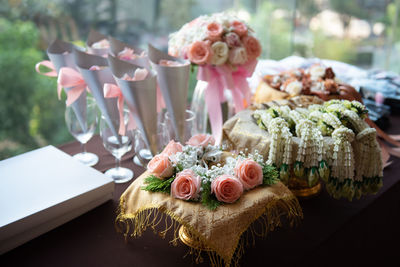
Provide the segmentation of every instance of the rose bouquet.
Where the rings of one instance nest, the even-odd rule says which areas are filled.
[[[192,137],[184,147],[178,142],[172,141],[166,146],[162,152],[154,157],[148,164],[147,168],[152,174],[145,181],[146,185],[141,189],[154,192],[160,192],[169,193],[172,197],[188,201],[201,202],[203,205],[212,210],[217,208],[222,203],[234,203],[240,198],[244,191],[249,190],[261,185],[270,185],[276,183],[279,175],[275,167],[266,164],[261,155],[257,153],[245,155],[242,153],[235,155],[229,154],[228,156],[216,145],[213,137],[209,135],[201,134]]]
[[[236,113],[241,110],[250,102],[250,90],[246,78],[251,76],[257,63],[257,59],[261,53],[261,46],[259,42],[255,37],[253,32],[247,24],[229,13],[217,13],[210,16],[201,16],[186,24],[177,32],[170,34],[168,51],[170,55],[187,59],[194,65],[198,65],[199,69],[197,75],[197,79],[207,83],[204,93],[205,103],[206,101],[212,131],[217,143],[219,143],[221,138],[222,120],[222,115],[220,103],[225,102],[224,89],[230,89]]]

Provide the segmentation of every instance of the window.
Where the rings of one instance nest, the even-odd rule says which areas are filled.
[[[145,47],[148,42],[166,51],[168,42],[168,34],[179,29],[182,25],[200,15],[228,10],[236,12],[239,17],[251,24],[263,46],[262,58],[278,60],[293,54],[305,57],[318,57],[338,60],[366,68],[379,68],[399,72],[400,65],[396,64],[400,56],[400,22],[399,18],[400,1],[354,0],[350,1],[334,0],[201,0],[98,0],[40,0],[4,0],[0,7],[0,158],[1,159],[48,144],[56,145],[73,140],[66,128],[64,120],[64,103],[57,100],[55,80],[35,74],[34,67],[37,62],[48,57],[45,53],[48,43],[56,38],[84,45],[89,29],[92,28],[126,42]]]

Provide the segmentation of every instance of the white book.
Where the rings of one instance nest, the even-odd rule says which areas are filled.
[[[52,146],[48,146],[1,161],[0,162],[0,255],[94,208],[112,198],[114,190],[114,182],[102,173],[75,160],[71,156]]]

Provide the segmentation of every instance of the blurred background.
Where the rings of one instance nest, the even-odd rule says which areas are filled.
[[[47,58],[46,51],[48,44],[56,38],[84,45],[88,32],[92,28],[126,42],[146,48],[148,42],[167,51],[168,34],[177,30],[185,23],[200,15],[229,10],[236,12],[238,17],[248,22],[255,31],[262,44],[263,50],[262,58],[279,60],[291,55],[339,60],[366,69],[380,69],[400,73],[400,24],[399,16],[400,8],[400,0],[219,0],[42,0],[0,0],[0,160],[32,149],[50,144],[57,145],[73,140],[66,127],[64,117],[65,103],[57,100],[56,79],[38,75],[33,68],[37,62]]]

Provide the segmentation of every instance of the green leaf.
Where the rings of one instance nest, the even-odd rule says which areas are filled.
[[[176,171],[177,173],[183,171],[183,167],[182,164],[178,163],[176,165]]]
[[[207,182],[206,184],[203,184],[202,188],[203,190],[201,194],[201,203],[206,207],[211,210],[215,210],[221,203],[217,200],[215,196],[211,194],[211,182]]]
[[[265,164],[265,165],[262,166],[263,174],[263,185],[272,185],[278,182],[279,180],[279,173],[275,166]]]
[[[169,194],[171,185],[175,178],[175,176],[172,177],[166,180],[163,180],[153,175],[151,175],[145,179],[145,184],[148,184],[140,189],[153,192],[160,192]]]

